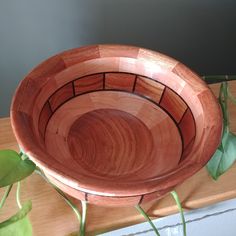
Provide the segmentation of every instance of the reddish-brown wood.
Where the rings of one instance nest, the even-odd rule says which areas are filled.
[[[88,92],[92,90],[101,90],[103,87],[103,81],[104,75],[102,74],[96,74],[94,75],[86,76],[82,78],[75,80],[74,83],[75,95],[77,95],[83,93]]]
[[[132,74],[122,73],[106,73],[105,76],[105,89],[121,90],[126,91],[132,92],[136,76]]]
[[[181,97],[168,88],[166,88],[164,93],[163,94],[162,99],[160,103],[160,105],[164,108],[170,113],[178,124],[184,115],[184,113],[187,109],[187,106]]]
[[[134,88],[134,92],[141,95],[145,96],[158,103],[159,103],[161,97],[165,86],[147,78],[139,76],[137,76],[137,80]]]
[[[34,69],[22,82],[18,88],[12,102],[11,113],[11,120],[13,129],[19,144],[26,154],[42,168],[53,183],[67,193],[79,199],[88,201],[95,204],[118,205],[133,205],[151,200],[162,196],[199,170],[210,158],[219,144],[222,130],[222,120],[220,108],[214,96],[205,84],[199,77],[186,67],[177,61],[162,54],[141,48],[119,45],[95,45],[66,51],[47,60]]]
[[[86,174],[96,173],[96,178],[106,176],[102,184],[107,185],[113,185],[110,179],[116,179],[116,183],[121,182],[126,178],[138,180],[152,177],[166,172],[174,168],[180,160],[182,148],[180,135],[172,119],[164,112],[154,104],[141,98],[128,93],[120,92],[109,92],[101,91],[97,93],[86,94],[75,98],[56,111],[48,124],[47,131],[45,138],[46,148],[52,156],[56,149],[59,154],[57,160],[63,163],[72,157],[69,164],[77,168],[78,174],[82,173]],[[166,142],[171,142],[174,148],[169,150],[161,148]],[[94,182],[94,175],[90,179],[87,175],[87,182]],[[168,167],[163,164],[169,159]],[[135,104],[131,109],[130,104]],[[54,143],[49,141],[54,139]],[[81,156],[80,160],[76,156]],[[170,132],[166,133],[167,128]],[[67,112],[73,110],[73,113]],[[72,109],[76,106],[76,110]]]
[[[184,147],[185,149],[194,138],[196,133],[195,128],[195,126],[194,119],[190,110],[191,109],[187,109],[185,113],[184,113],[180,122],[179,125],[183,138]]]
[[[49,102],[46,102],[41,111],[41,114],[40,114],[38,126],[39,132],[42,138],[44,139],[44,136],[47,125],[50,118],[53,113]]]
[[[65,85],[57,91],[49,98],[49,102],[52,112],[54,112],[57,108],[63,104],[68,100],[74,97],[73,86],[73,84],[71,83]]]

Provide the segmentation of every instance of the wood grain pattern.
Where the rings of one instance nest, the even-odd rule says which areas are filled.
[[[64,236],[69,234],[78,230],[79,225],[73,212],[65,203],[61,197],[44,181],[38,175],[34,175],[26,179],[22,184],[22,192],[21,196],[22,202],[31,199],[33,203],[33,209],[29,216],[32,222],[35,236],[48,235],[53,235]],[[186,211],[195,209],[226,200],[236,198],[236,165],[233,165],[231,169],[226,173],[217,181],[213,181],[209,176],[204,168],[176,188],[183,206]],[[116,229],[138,223],[144,221],[143,217],[132,207],[109,207],[93,205],[89,204],[88,208],[87,227],[87,235],[96,235],[100,232]],[[158,218],[178,212],[178,209],[172,198],[168,195],[160,200],[157,199],[142,205],[151,217]],[[0,121],[0,149],[13,149],[19,152],[17,143],[11,127],[9,118],[2,118]],[[0,214],[0,220],[5,219],[13,214],[18,210],[15,199],[15,188],[14,188]],[[236,132],[236,106],[231,102],[229,102],[230,118],[230,127],[231,131]],[[231,81],[229,85],[234,96],[236,96],[236,81]],[[218,96],[219,88],[219,84],[215,84],[210,86],[216,96]],[[3,187],[0,191],[1,196],[3,193]]]
[[[49,103],[51,108],[53,112],[62,104],[74,96],[73,87],[72,83],[70,83],[57,90],[49,99]]]
[[[138,76],[137,79],[136,84],[134,90],[135,93],[145,96],[149,97],[149,98],[158,103],[159,103],[160,100],[165,86],[164,86],[161,84],[157,83],[157,82],[144,77]]]
[[[85,61],[95,59],[100,57],[100,54],[98,45],[93,45],[89,46],[81,47],[77,49],[72,49],[64,52],[58,55],[60,56],[63,61],[66,67],[70,67],[77,64],[81,63]]]
[[[105,76],[105,89],[117,89],[127,91],[133,92],[132,91],[134,85],[135,79],[136,76],[131,74],[121,73],[106,73]]]
[[[173,72],[174,73],[183,79],[184,79],[185,82],[187,82],[187,84],[191,86],[191,87],[194,91],[194,92],[198,94],[207,89],[204,81],[202,80],[199,81],[199,77],[196,73],[192,71],[184,65],[182,63],[178,62],[172,70]]]
[[[187,106],[180,96],[179,96],[171,90],[168,88],[166,88],[163,94],[160,105],[163,107],[170,113],[177,123],[179,123],[179,122],[183,116],[187,108]]]
[[[103,189],[106,187],[112,188],[112,193],[116,193],[117,196],[121,194],[124,184],[128,186],[133,180],[138,181],[142,181],[147,178],[152,178],[173,169],[179,162],[181,155],[181,140],[177,129],[171,118],[163,111],[154,104],[149,101],[134,95],[127,93],[114,91],[109,93],[109,97],[105,96],[108,92],[106,91],[83,95],[71,100],[58,109],[49,122],[45,138],[46,146],[47,151],[52,155],[57,150],[57,160],[62,163],[67,163],[67,167],[71,170],[76,169],[76,178],[80,180],[80,186],[85,188],[90,184],[90,190],[96,191],[98,195],[104,192],[98,192],[97,187]],[[170,148],[166,149],[162,148],[166,142],[170,142]],[[93,187],[94,178],[98,179],[95,187]],[[68,112],[77,104],[76,109],[72,112]],[[113,195],[111,203],[116,202]],[[97,118],[93,116],[89,114],[98,114]],[[165,164],[168,159],[169,164],[167,168]],[[99,132],[93,133],[96,127]],[[102,110],[103,116],[99,115]],[[131,118],[134,122],[130,123]],[[110,111],[112,115],[109,117]],[[54,142],[50,142],[53,138]],[[108,167],[106,163],[110,163]],[[114,173],[119,172],[119,175]],[[141,132],[142,129],[146,130]]]
[[[86,76],[81,78],[74,81],[75,91],[75,95],[76,95],[87,92],[97,90],[102,90],[103,88],[104,78],[104,74],[96,74],[94,75]]]
[[[97,204],[102,203],[111,204],[137,204],[140,198],[151,200],[152,193],[157,192],[160,196],[170,189],[181,183],[205,165],[219,144],[222,128],[222,120],[220,108],[215,98],[206,85],[199,77],[185,66],[177,61],[160,53],[141,48],[123,45],[93,45],[63,52],[47,60],[33,70],[23,81],[16,92],[11,109],[12,126],[18,142],[25,152],[53,179],[62,183],[67,192],[74,196],[74,190],[90,194],[89,201]],[[120,201],[127,198],[137,201]],[[35,98],[29,101],[29,96]]]
[[[152,135],[149,129],[139,119],[128,113],[114,109],[97,109],[87,113],[80,117],[70,128],[67,140],[70,152],[75,157],[80,157],[79,161],[83,168],[95,174],[109,178],[121,177],[135,174],[143,165],[143,158],[152,156],[153,144]],[[94,130],[100,131],[95,133]]]
[[[194,136],[191,141],[190,139],[190,141],[186,146],[185,144],[184,150],[182,154],[181,161],[185,159],[187,156],[188,158],[189,153],[190,153],[194,143]]]
[[[133,58],[137,58],[137,57],[139,53],[139,48],[131,46],[125,45],[120,45],[118,48],[117,45],[107,44],[105,45],[99,45],[99,49],[100,57],[122,57]]]
[[[182,132],[184,145],[184,148],[188,147],[187,146],[192,140],[195,136],[195,125],[193,117],[190,110],[188,109],[184,115],[179,125]]]
[[[45,80],[49,80],[47,79],[58,73],[66,68],[64,60],[62,59],[60,55],[56,55],[43,62],[37,66],[37,70],[32,70],[28,75],[28,76],[32,82],[33,81],[40,85],[37,87],[41,87]],[[41,79],[38,79],[39,78]]]
[[[30,214],[30,219],[33,225],[34,236],[56,235],[61,236],[69,235],[70,233],[78,231],[79,225],[73,212],[62,199],[40,176],[33,174],[32,176],[23,181],[21,198],[22,202],[31,199],[33,203],[33,209]],[[186,211],[200,208],[225,200],[231,199],[236,197],[236,165],[233,165],[231,169],[220,178],[217,182],[212,180],[208,175],[206,169],[204,168],[176,188],[181,200],[183,206]],[[87,225],[87,235],[97,235],[98,233],[131,225],[144,221],[143,217],[132,206],[122,207],[111,207],[92,205],[89,204],[88,208]],[[177,206],[169,195],[157,201],[157,199],[142,205],[151,217],[158,218],[178,212]],[[0,149],[12,149],[19,151],[17,143],[11,127],[9,118],[2,118],[0,121]],[[15,199],[15,186],[6,203],[2,210],[1,208],[0,221],[5,219],[14,214],[18,209]],[[230,115],[230,129],[236,133],[236,109],[232,102],[229,103]],[[236,81],[234,82],[229,82],[232,93],[236,97]],[[210,86],[218,97],[219,84]],[[0,188],[0,195],[2,196],[4,189]]]
[[[39,122],[38,127],[40,135],[44,138],[47,125],[50,117],[51,117],[52,113],[52,112],[49,102],[47,104],[46,102],[42,110],[39,118]]]

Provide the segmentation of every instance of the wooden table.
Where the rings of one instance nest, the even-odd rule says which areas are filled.
[[[46,183],[38,175],[34,174],[22,182],[22,192],[21,196],[22,200],[32,199],[33,209],[30,214],[30,218],[33,225],[34,236],[43,236],[54,235],[61,236],[68,235],[78,230],[78,222],[73,212],[59,195]],[[209,177],[205,168],[204,168],[192,177],[176,188],[182,202],[183,206],[186,210],[194,209],[202,207],[225,200],[235,198],[236,196],[236,164],[231,169],[216,182]],[[121,208],[112,208],[89,205],[88,209],[87,224],[87,229],[88,235],[95,235],[99,232],[115,229],[144,221],[142,216],[137,213],[136,209],[131,207]],[[175,213],[178,211],[177,207],[174,201],[170,196],[168,196],[158,201],[153,201],[143,206],[151,217],[160,217]],[[18,150],[17,144],[11,129],[9,118],[2,118],[0,121],[0,149],[11,149]],[[0,221],[17,212],[17,206],[15,200],[15,188],[14,188],[0,214]],[[230,103],[231,127],[232,131],[236,132],[236,122],[232,119],[236,117],[236,108]],[[232,93],[236,96],[236,82],[230,82]],[[219,85],[210,86],[216,94],[218,93]],[[0,189],[0,197],[3,193],[3,189]],[[78,206],[81,204],[78,201]]]

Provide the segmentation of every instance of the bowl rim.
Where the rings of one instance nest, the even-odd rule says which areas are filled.
[[[170,57],[160,53],[147,49],[128,45],[110,44],[100,44],[98,45],[91,45],[79,48],[70,49],[55,55],[45,60],[33,69],[20,83],[16,91],[11,104],[11,110],[10,114],[12,127],[18,143],[23,151],[40,167],[46,172],[63,183],[73,188],[83,192],[104,196],[134,196],[142,194],[151,193],[163,189],[173,187],[179,183],[195,173],[205,165],[218,146],[220,141],[222,130],[222,116],[220,108],[213,94],[205,83],[193,72],[181,63]],[[170,74],[177,79],[181,79],[185,81],[189,87],[194,90],[198,90],[198,94],[204,93],[209,101],[205,101],[199,95],[199,99],[201,98],[200,105],[205,115],[208,112],[209,102],[211,102],[211,114],[216,120],[214,124],[211,124],[212,120],[210,116],[204,116],[204,132],[203,136],[205,143],[201,144],[194,154],[197,157],[196,162],[186,161],[182,163],[175,169],[161,178],[157,178],[146,181],[139,185],[133,181],[130,185],[126,183],[121,186],[110,186],[104,189],[104,185],[96,181],[93,183],[87,183],[77,179],[71,174],[65,173],[63,165],[55,162],[53,166],[49,165],[41,156],[45,156],[45,153],[34,143],[27,142],[27,135],[21,127],[17,117],[18,115],[18,98],[22,92],[21,89],[21,84],[24,80],[28,80],[31,78],[31,74],[38,70],[46,63],[50,62],[51,59],[57,57],[62,58],[75,52],[88,51],[92,48],[101,48],[104,50],[110,50],[111,46],[117,50],[127,48],[131,48],[131,50],[137,50],[139,54],[142,50],[142,58],[136,58],[136,60],[141,60],[159,66],[166,73]],[[201,157],[203,151],[199,148],[203,148],[205,152],[207,144],[211,148],[203,159]],[[178,73],[174,73],[176,66],[180,66]],[[211,128],[217,133],[212,136]],[[186,75],[186,71],[190,73],[190,75]],[[211,142],[207,141],[210,136]],[[156,57],[158,60],[154,61]],[[200,87],[195,88],[196,85]]]

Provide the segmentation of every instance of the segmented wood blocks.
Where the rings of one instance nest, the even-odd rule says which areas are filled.
[[[95,45],[67,51],[50,58],[38,66],[26,76],[19,86],[13,99],[11,110],[11,118],[13,129],[19,144],[26,154],[42,168],[53,183],[67,193],[79,199],[85,200],[95,204],[118,205],[133,205],[161,197],[178,184],[182,182],[204,166],[216,149],[220,141],[222,129],[222,119],[220,109],[215,98],[204,82],[195,74],[181,63],[162,54],[141,48],[119,45]]]

